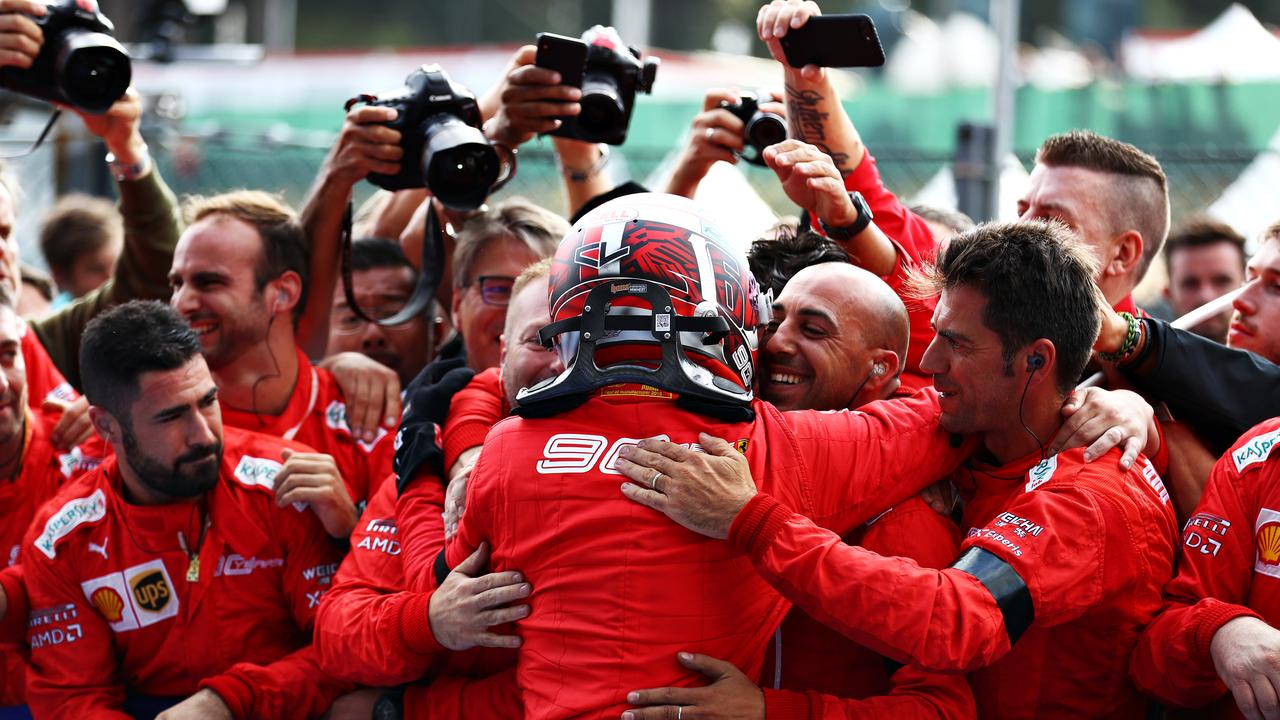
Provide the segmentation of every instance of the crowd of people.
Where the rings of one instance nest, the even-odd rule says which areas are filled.
[[[710,89],[666,188],[610,181],[607,146],[553,136],[569,207],[551,210],[512,196],[463,213],[419,189],[379,192],[348,218],[352,189],[371,174],[395,175],[406,158],[390,106],[353,107],[300,212],[261,189],[176,200],[139,133],[140,99],[132,90],[105,114],[81,119],[105,144],[120,203],[69,195],[44,218],[39,240],[57,289],[39,292],[18,259],[18,179],[0,176],[0,533],[7,559],[0,573],[0,718],[688,718],[885,718],[1280,717],[1280,503],[1280,245],[1280,221],[1263,234],[1252,257],[1231,227],[1202,218],[1171,230],[1168,182],[1158,160],[1134,146],[1081,129],[1043,139],[1016,222],[976,224],[955,210],[907,206],[887,187],[823,67],[790,68],[779,41],[821,11],[809,0],[774,0],[760,8],[756,29],[782,70],[785,92],[761,106],[788,119],[788,137],[762,154],[798,214],[759,238],[730,237],[692,198],[715,162],[737,163],[746,147],[732,89]],[[581,90],[536,63],[533,46],[520,48],[480,106],[487,140],[513,149],[580,113]],[[1242,287],[1230,309],[1187,331],[1151,317],[1132,293],[1156,261],[1168,267],[1167,305],[1179,315]],[[39,3],[0,3],[0,65],[26,67],[40,48]],[[441,278],[421,313],[396,317],[421,291],[420,276]],[[430,230],[439,230],[439,266],[430,266]],[[339,269],[349,228],[349,286]]]

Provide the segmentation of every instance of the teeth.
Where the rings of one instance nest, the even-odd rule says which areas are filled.
[[[795,375],[776,373],[770,373],[770,381],[776,383],[793,385],[803,383],[803,378]]]

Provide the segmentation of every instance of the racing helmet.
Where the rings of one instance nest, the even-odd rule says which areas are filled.
[[[768,322],[771,302],[750,272],[744,249],[729,242],[703,210],[688,198],[656,192],[626,195],[603,204],[580,219],[560,243],[549,277],[549,308],[552,322],[540,331],[542,344],[559,352],[566,369],[560,375],[521,391],[516,398],[522,415],[531,416],[554,413],[582,402],[590,391],[606,385],[636,382],[677,394],[682,401],[713,415],[736,418],[751,404],[758,349],[757,327]]]

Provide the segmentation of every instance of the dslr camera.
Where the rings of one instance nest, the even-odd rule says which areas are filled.
[[[763,152],[765,148],[783,141],[787,138],[787,127],[785,119],[778,114],[760,110],[758,97],[751,93],[743,93],[736,104],[721,102],[720,107],[730,112],[744,123],[743,139],[746,146],[739,156],[746,161],[755,165],[764,166]]]
[[[124,95],[131,82],[131,64],[127,51],[113,38],[114,27],[110,20],[100,12],[94,0],[62,0],[49,5],[46,16],[31,18],[43,31],[44,43],[29,69],[10,67],[0,69],[0,85],[15,92],[51,102],[68,105],[89,114],[102,114]]]
[[[400,132],[403,154],[400,171],[394,175],[372,173],[367,177],[374,185],[391,191],[425,187],[448,208],[456,210],[472,210],[480,207],[488,196],[508,181],[514,175],[514,154],[507,148],[509,172],[500,180],[501,164],[497,150],[481,132],[481,115],[474,95],[462,85],[453,82],[437,63],[415,69],[406,79],[404,88],[387,97],[362,95],[347,101],[346,110],[359,103],[395,108],[397,118],[384,124]]]
[[[578,39],[547,33],[539,33],[536,65],[558,71],[564,84],[581,88],[580,113],[577,117],[562,117],[560,126],[551,134],[589,142],[619,145],[624,143],[637,92],[651,93],[659,61],[653,57],[641,59],[641,51],[625,45],[614,28],[597,25],[589,29]]]

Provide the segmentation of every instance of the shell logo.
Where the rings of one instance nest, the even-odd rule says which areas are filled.
[[[124,601],[120,594],[110,587],[103,586],[93,592],[90,598],[94,605],[112,625],[118,622],[123,618]]]
[[[1258,553],[1258,559],[1265,565],[1280,565],[1280,522],[1273,521],[1263,524],[1257,531],[1256,538]]]

